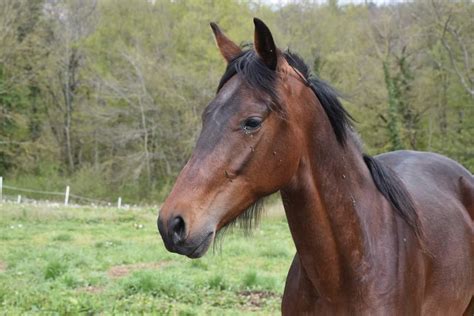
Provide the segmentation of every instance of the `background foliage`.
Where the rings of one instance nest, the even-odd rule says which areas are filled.
[[[259,1],[165,0],[148,1],[90,0],[2,0],[0,4],[0,173],[12,184],[52,190],[71,184],[77,194],[100,198],[122,195],[129,202],[160,200],[189,156],[200,127],[200,112],[212,98],[225,65],[216,48],[208,23],[215,20],[238,44],[252,40],[253,29],[252,16],[259,16],[270,26],[280,47],[288,47],[302,55],[316,74],[331,83],[346,96],[345,105],[357,120],[357,127],[365,142],[365,150],[372,154],[400,148],[439,152],[459,161],[472,171],[474,167],[474,86],[473,62],[474,6],[471,1],[418,1],[380,6],[369,3],[358,5],[338,5],[337,0],[321,4],[305,1],[278,6]]]

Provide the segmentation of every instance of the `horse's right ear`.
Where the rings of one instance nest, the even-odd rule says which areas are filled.
[[[275,70],[277,66],[278,57],[277,52],[276,46],[272,36],[271,32],[264,22],[257,18],[254,18],[255,29],[254,42],[254,47],[257,54],[261,57],[263,61],[270,69]]]
[[[211,21],[210,25],[214,34],[217,45],[222,55],[228,63],[234,59],[242,53],[241,48],[232,41],[222,32],[217,24]]]

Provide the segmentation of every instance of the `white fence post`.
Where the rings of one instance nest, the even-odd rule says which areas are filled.
[[[66,205],[67,207],[69,200],[69,196],[70,188],[68,185],[66,188],[65,196],[64,205]]]
[[[17,203],[20,204],[21,202],[21,195],[18,195],[17,199]]]
[[[0,204],[3,200],[3,196],[2,192],[3,186],[3,178],[4,177],[0,176]]]
[[[120,210],[121,207],[122,201],[122,198],[120,197],[118,199],[117,206]]]

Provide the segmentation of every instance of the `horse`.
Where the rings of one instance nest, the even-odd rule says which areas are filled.
[[[204,255],[218,232],[240,218],[250,221],[260,213],[252,206],[262,198],[276,192],[280,192],[296,252],[287,277],[281,306],[283,315],[462,315],[474,315],[474,176],[457,162],[435,153],[408,151],[396,151],[372,157],[363,153],[349,113],[342,106],[337,93],[330,85],[311,74],[309,68],[296,53],[276,48],[271,31],[261,20],[256,18],[253,46],[242,48],[229,39],[215,23],[210,23],[216,43],[227,64],[226,70],[219,83],[216,95],[202,113],[202,128],[191,157],[178,176],[158,215],[157,226],[167,250],[193,258],[198,258]]]

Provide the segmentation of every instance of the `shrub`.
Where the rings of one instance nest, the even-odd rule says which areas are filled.
[[[219,274],[212,276],[208,281],[208,286],[213,289],[222,290],[224,290],[228,288],[228,286],[223,276]]]
[[[246,273],[243,278],[243,285],[246,287],[250,288],[255,287],[255,286],[257,283],[257,275],[256,271],[250,271]]]
[[[45,279],[55,279],[66,272],[67,270],[67,266],[57,261],[53,261],[48,263],[44,271],[44,275]]]

